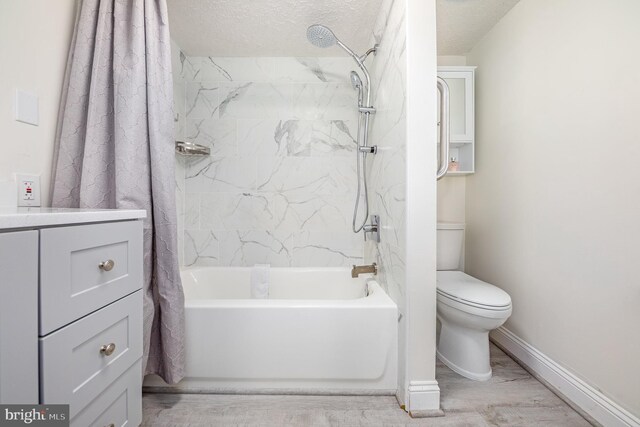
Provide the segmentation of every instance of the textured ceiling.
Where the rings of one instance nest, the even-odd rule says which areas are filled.
[[[340,39],[357,52],[363,52],[369,48],[373,28],[380,8],[381,0],[167,0],[172,37],[187,54],[193,56],[342,56],[342,50],[336,47],[321,49],[310,44],[306,39],[306,28],[313,23],[321,23],[330,27]],[[437,0],[438,55],[461,55],[466,53],[520,0]]]
[[[475,45],[519,0],[437,0],[437,39],[438,55],[462,55],[469,52]]]
[[[342,56],[342,50],[336,47],[324,49],[315,47],[306,40],[306,30],[309,25],[319,23],[329,26],[342,41],[357,52],[363,52],[370,47],[369,43],[380,6],[381,0],[167,0],[172,37],[188,56]]]

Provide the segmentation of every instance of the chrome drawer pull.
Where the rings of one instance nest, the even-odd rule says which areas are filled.
[[[100,351],[104,356],[109,356],[113,354],[116,348],[116,345],[113,343],[109,343],[111,344],[101,346]]]
[[[99,268],[104,271],[111,271],[115,265],[115,263],[112,259],[99,263]]]

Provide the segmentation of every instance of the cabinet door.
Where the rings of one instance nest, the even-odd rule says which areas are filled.
[[[25,231],[23,232],[0,233],[0,404],[38,404],[38,293],[38,231]]]
[[[61,327],[141,288],[143,278],[142,225],[140,221],[119,222],[44,229],[40,233],[40,335],[44,336]],[[110,264],[107,268],[103,266],[106,262]]]
[[[129,426],[133,427],[138,426],[142,423],[142,379],[141,360],[138,360],[128,371],[108,386],[102,393],[70,421],[70,427],[76,427]]]
[[[444,79],[449,87],[450,97],[450,142],[472,142],[474,138],[474,75],[473,71],[439,71],[437,75]],[[441,114],[438,110],[438,118]],[[438,98],[438,108],[440,102]]]
[[[41,383],[41,399],[43,404],[70,404],[70,418],[74,417],[135,363],[141,358],[143,353],[142,320],[142,291],[138,291],[59,330],[40,339],[41,363],[40,373]],[[138,370],[137,374],[140,378],[143,374]],[[108,345],[113,347],[108,351]]]

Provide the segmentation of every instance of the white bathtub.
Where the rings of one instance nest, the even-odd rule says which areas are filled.
[[[397,386],[397,307],[373,278],[352,279],[347,268],[270,268],[270,299],[250,299],[250,267],[208,267],[184,270],[182,274],[185,296],[186,346],[186,375],[184,381],[171,388],[175,391],[225,393],[362,393],[395,394]],[[149,389],[166,386],[158,377],[147,377],[145,384]]]

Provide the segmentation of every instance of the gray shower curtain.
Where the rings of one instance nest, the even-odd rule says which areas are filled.
[[[144,224],[144,349],[145,373],[156,373],[169,383],[177,383],[184,375],[184,299],[178,267],[174,164],[171,58],[166,0],[79,0],[76,24],[71,45],[61,101],[55,147],[51,194],[53,207],[145,209],[148,214]]]

